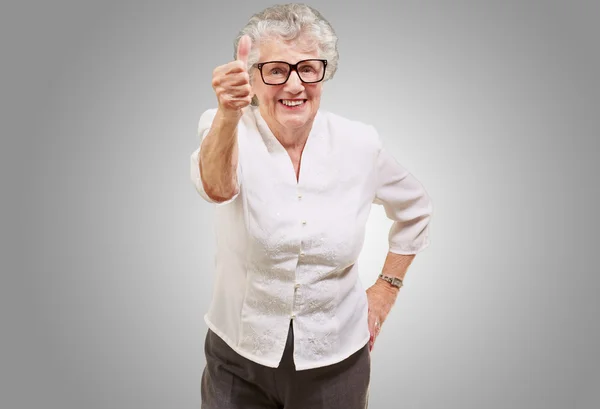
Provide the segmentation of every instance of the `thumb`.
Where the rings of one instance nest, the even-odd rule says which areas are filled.
[[[248,35],[243,35],[240,39],[238,43],[237,54],[237,60],[241,61],[246,65],[248,60],[248,56],[250,52],[252,44],[252,40],[251,39]]]

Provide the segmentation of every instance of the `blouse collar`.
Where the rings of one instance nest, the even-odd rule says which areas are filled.
[[[258,130],[269,152],[285,151],[285,149],[278,139],[275,136],[261,114],[258,106],[250,106],[251,112],[254,118]],[[318,110],[308,137],[306,144],[313,143],[313,139],[319,138],[322,134],[323,123],[321,110]]]

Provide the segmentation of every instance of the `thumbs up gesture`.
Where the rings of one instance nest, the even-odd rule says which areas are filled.
[[[244,35],[238,43],[237,56],[236,60],[220,66],[214,69],[213,74],[212,85],[217,97],[219,108],[224,114],[233,116],[238,118],[242,115],[241,109],[251,104],[252,94],[247,67],[248,56],[252,46],[252,42],[250,36]]]

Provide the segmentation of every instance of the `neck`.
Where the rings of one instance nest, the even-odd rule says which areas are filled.
[[[275,137],[287,151],[302,151],[305,145],[313,125],[314,119],[309,121],[302,127],[293,129],[285,128],[275,121],[271,121],[265,117],[265,121]]]

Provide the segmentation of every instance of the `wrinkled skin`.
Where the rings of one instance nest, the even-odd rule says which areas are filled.
[[[378,335],[397,298],[398,290],[388,285],[388,283],[378,281],[366,290],[369,308],[368,319],[368,325],[371,336],[369,342],[369,349],[372,350]],[[379,326],[375,325],[379,322]]]

